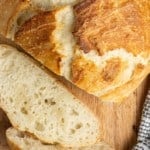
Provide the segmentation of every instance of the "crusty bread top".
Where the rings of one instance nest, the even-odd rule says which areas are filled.
[[[53,11],[47,12],[43,12],[35,16],[23,24],[19,30],[15,35],[15,41],[22,46],[25,50],[26,51],[41,62],[50,69],[57,74],[62,74],[69,74],[69,70],[68,73],[65,72],[63,68],[67,64],[67,60],[71,59],[70,58],[70,54],[72,57],[74,46],[75,41],[74,43],[73,37],[71,33],[71,31],[73,27],[74,19],[73,11],[71,7],[67,6]],[[71,66],[67,66],[68,69]]]
[[[23,48],[35,58],[41,62],[47,67],[56,73],[65,77],[82,89],[101,98],[101,99],[105,100],[105,95],[109,95],[119,88],[120,89],[129,83],[131,85],[131,89],[121,96],[123,98],[128,95],[141,83],[134,80],[142,79],[150,72],[149,68],[150,52],[150,44],[149,18],[148,16],[150,12],[149,7],[149,2],[141,1],[120,1],[118,2],[113,0],[108,2],[96,0],[94,1],[84,1],[74,7],[75,15],[75,20],[74,19],[74,14],[72,8],[68,6],[48,13],[42,13],[32,18],[21,27],[19,31],[15,35],[15,41],[20,44]],[[49,16],[45,23],[40,17],[44,18],[48,15]],[[119,101],[116,94],[116,100],[114,98],[110,101]],[[35,31],[34,29],[34,24],[37,24]],[[75,21],[75,27],[76,28],[72,28]],[[72,36],[71,32],[73,31],[74,37]],[[132,86],[136,81],[136,86]]]
[[[150,1],[136,0],[135,1],[123,0],[118,1],[112,0],[108,1],[102,0],[97,0],[91,1],[85,1],[75,7],[76,25],[75,23],[74,37],[75,35],[80,51],[77,53],[82,53],[74,58],[72,65],[72,80],[80,87],[85,89],[90,92],[100,96],[115,88],[120,86],[129,81],[138,77],[141,72],[146,68],[150,59],[150,32],[149,28],[150,24]]]
[[[125,0],[118,0],[120,1],[112,0],[107,1],[105,0],[96,0],[92,1],[87,0],[82,2],[82,3],[77,5],[75,8],[76,21],[74,34],[77,38],[77,42],[82,50],[86,53],[92,50],[97,51],[99,56],[101,56],[109,52],[108,51],[120,48],[123,48],[135,55],[142,53],[146,53],[144,56],[149,54],[150,48],[150,32],[149,28],[150,24],[150,2],[143,0],[131,0],[133,1]]]

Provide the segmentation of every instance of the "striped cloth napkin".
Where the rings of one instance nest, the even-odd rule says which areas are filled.
[[[143,111],[142,116],[141,122],[138,135],[137,144],[133,149],[134,150],[150,150],[150,89],[149,87],[147,98],[146,96],[146,100],[145,102]]]

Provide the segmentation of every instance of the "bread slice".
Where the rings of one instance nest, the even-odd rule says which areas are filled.
[[[68,148],[62,147],[58,145],[48,145],[44,144],[37,139],[36,139],[32,136],[25,133],[26,132],[21,132],[18,130],[14,128],[9,128],[8,130],[7,128],[6,134],[7,140],[9,145],[11,149],[12,150],[113,150],[110,146],[102,142],[102,143],[91,146],[79,148]]]
[[[119,102],[125,98],[136,89],[141,82],[150,72],[150,33],[149,29],[150,23],[149,17],[150,11],[149,7],[150,5],[150,1],[145,1],[135,0],[131,1],[127,0],[121,1],[109,1],[111,2],[95,0],[96,1],[84,1],[78,4],[73,9],[71,5],[60,7],[52,11],[39,13],[27,21],[23,23],[16,33],[12,36],[15,42],[19,44],[24,50],[52,71],[59,75],[63,76],[77,86],[85,91],[98,97],[102,100],[107,101]],[[41,5],[46,8],[44,1],[37,1]],[[58,4],[61,4],[60,0]]]
[[[18,51],[14,48],[7,45],[0,45],[0,106],[6,113],[9,119],[13,126],[17,128],[21,131],[26,131],[34,135],[43,142],[52,144],[57,143],[64,146],[69,146],[73,147],[78,146],[84,146],[93,144],[99,141],[100,135],[100,124],[97,118],[90,109],[89,109],[75,97],[52,76],[52,75],[45,72],[30,58],[22,53]]]

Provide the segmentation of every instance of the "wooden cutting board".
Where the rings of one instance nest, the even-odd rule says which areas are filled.
[[[117,103],[103,102],[99,101],[98,99],[94,97],[89,95],[70,84],[68,83],[67,82],[67,87],[77,96],[89,107],[93,110],[98,117],[101,123],[101,128],[100,126],[102,133],[101,132],[102,138],[102,140],[109,144],[110,145],[116,149],[114,150],[131,150],[133,146],[134,146],[136,142],[137,136],[138,127],[140,122],[142,111],[143,106],[148,88],[148,78],[141,83],[141,84],[136,91],[131,94],[128,98],[121,103]],[[66,85],[66,80],[65,83]]]
[[[145,79],[145,80],[134,93],[133,93],[125,100],[121,103],[109,103],[99,101],[98,99],[92,96],[87,94],[81,90],[77,88],[63,79],[61,79],[64,83],[70,90],[73,93],[83,101],[98,117],[101,123],[101,127],[100,127],[102,132],[101,134],[102,138],[101,139],[110,145],[116,149],[114,150],[131,150],[131,149],[136,142],[137,134],[137,130],[139,125],[141,114],[142,109],[146,94],[148,87],[148,79]],[[7,122],[5,123],[1,121],[2,119],[2,113],[0,113],[0,150],[6,150],[7,148],[4,136],[1,135],[4,134],[4,129],[8,127],[8,123]],[[12,43],[5,40],[0,37],[0,43],[11,43],[12,46]]]

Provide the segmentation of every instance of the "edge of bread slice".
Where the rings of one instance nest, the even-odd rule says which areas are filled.
[[[110,146],[104,143],[103,142],[92,146],[90,146],[79,148],[68,148],[62,147],[58,145],[48,145],[44,144],[40,141],[39,140],[34,138],[33,136],[29,135],[28,134],[24,132],[20,132],[20,131],[14,128],[9,128],[8,130],[7,128],[6,134],[7,140],[9,145],[11,149],[12,150],[17,150],[15,149],[20,150],[113,150]]]
[[[30,58],[26,55],[18,51],[14,48],[7,45],[0,45],[0,107],[5,111],[13,126],[22,131],[26,131],[34,135],[43,142],[52,144],[57,143],[66,147],[83,146],[91,145],[99,141],[100,137],[100,123],[97,118],[91,110],[78,99],[75,97],[64,87],[50,74],[47,73],[43,70]]]

